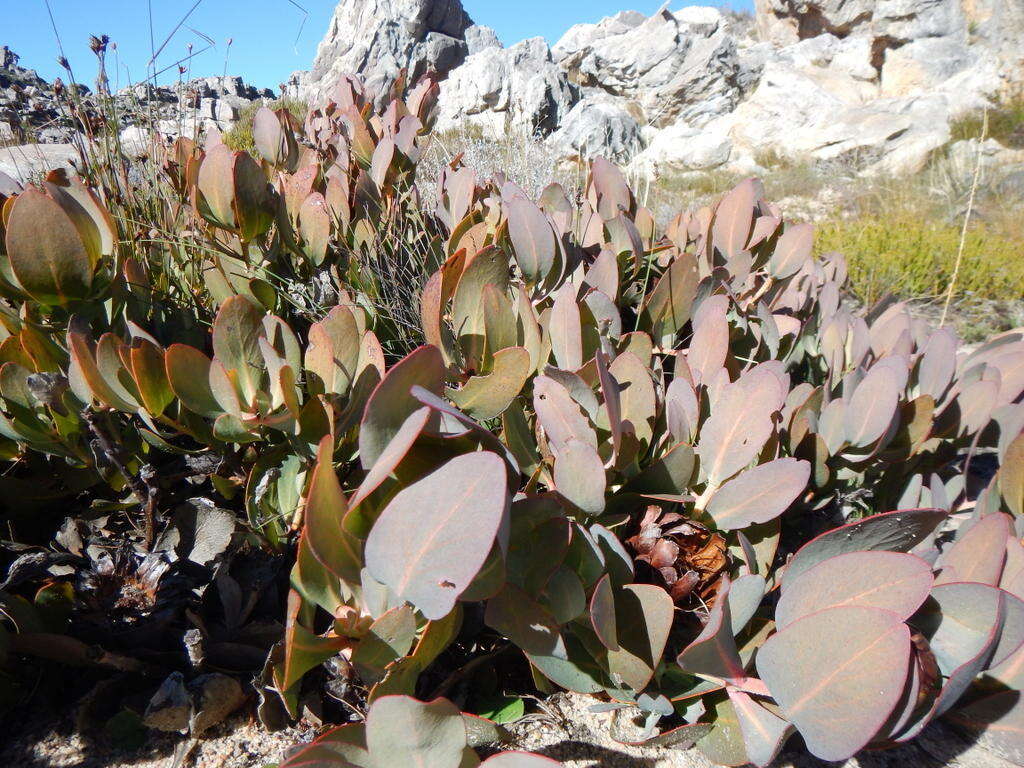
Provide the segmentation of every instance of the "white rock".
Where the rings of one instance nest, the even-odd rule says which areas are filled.
[[[442,130],[468,123],[480,127],[488,136],[498,137],[510,128],[532,135],[546,136],[555,131],[578,97],[577,91],[554,62],[543,38],[532,38],[505,49],[487,48],[468,57],[463,65],[452,71],[442,87],[438,105],[438,128]]]
[[[552,48],[552,55],[555,61],[559,61],[589,46],[598,40],[608,37],[625,33],[641,25],[647,19],[644,15],[636,11],[622,11],[612,16],[606,17],[596,23],[582,23],[573,25],[556,43]]]
[[[357,74],[362,76],[371,92],[382,95],[404,67],[414,80],[427,71],[434,71],[442,77],[463,62],[468,52],[465,34],[472,22],[458,0],[344,0],[338,3],[324,39],[319,45],[312,69],[301,85],[307,96],[315,102],[324,99],[343,74]]]
[[[486,26],[478,25],[472,25],[465,30],[465,37],[468,54],[472,55],[487,48],[502,48],[503,46],[494,29]]]
[[[634,162],[635,166],[649,173],[659,173],[667,168],[675,170],[709,170],[725,165],[730,159],[733,143],[729,135],[731,118],[727,116],[708,123],[701,129],[695,128],[681,120],[659,131]]]
[[[36,180],[47,172],[59,168],[76,170],[79,156],[75,146],[71,144],[29,144],[0,148],[0,171],[22,183]]]
[[[626,162],[638,152],[642,145],[639,126],[633,116],[615,100],[604,98],[585,98],[577,103],[562,120],[561,126],[550,138],[551,143],[569,155],[589,158],[599,155],[618,162]]]
[[[675,14],[664,8],[639,24],[617,34],[603,34],[582,44],[572,53],[562,57],[558,63],[569,72],[571,78],[582,85],[600,88],[613,95],[636,102],[644,111],[647,121],[663,127],[680,118],[697,125],[732,110],[739,100],[740,90],[737,81],[739,62],[736,43],[721,12],[712,8],[686,8]]]

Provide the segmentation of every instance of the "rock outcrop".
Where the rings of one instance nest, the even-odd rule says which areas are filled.
[[[215,129],[225,131],[232,127],[245,107],[256,100],[273,98],[273,92],[251,86],[237,76],[217,76],[194,79],[174,86],[154,86],[143,83],[123,89],[113,95],[124,130],[130,135],[142,133],[141,125],[155,119],[158,130],[168,135]],[[33,70],[21,66],[17,55],[4,45],[0,50],[0,142],[7,144],[67,144],[79,129],[69,112],[66,98],[63,102],[57,91],[69,86],[48,83]],[[85,86],[77,85],[79,101],[86,114],[96,114],[94,95]]]
[[[442,90],[438,105],[438,128],[442,130],[465,123],[479,127],[486,135],[499,136],[512,129],[531,135],[546,136],[557,129],[578,99],[578,89],[571,85],[563,72],[555,63],[544,39],[539,37],[523,41],[509,48],[487,47],[469,56],[461,66],[451,72]]]
[[[470,52],[466,34],[473,25],[459,0],[345,0],[338,4],[309,73],[299,77],[295,83],[298,94],[314,102],[326,98],[342,74],[359,74],[373,93],[383,94],[404,68],[413,80],[428,71],[443,77],[462,63]],[[481,35],[470,32],[475,48]]]
[[[369,91],[382,100],[403,70],[411,80],[429,72],[441,81],[438,129],[467,125],[493,139],[519,133],[542,139],[564,156],[604,155],[654,173],[666,168],[700,170],[721,167],[756,171],[759,158],[778,157],[799,161],[840,161],[870,173],[904,173],[921,169],[935,150],[949,144],[952,120],[993,103],[1024,85],[1024,0],[757,0],[754,19],[703,6],[671,10],[668,3],[650,16],[626,10],[596,22],[575,24],[552,46],[536,37],[505,48],[492,28],[475,25],[458,0],[345,0],[338,5],[310,72],[295,73],[285,91],[315,104],[328,100],[343,73],[361,75]],[[158,105],[161,132],[228,127],[248,101],[262,95],[233,78],[212,78],[187,84],[180,90],[133,91],[134,100]],[[0,141],[10,141],[28,114],[40,125],[60,122],[35,75],[17,68],[24,83],[13,88],[2,78],[18,66],[7,54],[0,69]],[[4,109],[16,96],[20,123],[4,122]]]
[[[615,17],[595,25],[576,25],[553,49],[561,54],[559,63],[573,81],[584,87],[597,89],[638,105],[651,125],[663,127],[679,119],[699,125],[716,116],[730,112],[739,101],[737,44],[724,15],[714,8],[688,7],[674,13],[666,7],[638,23],[635,15]]]
[[[604,155],[655,171],[667,166],[693,170],[727,166],[750,170],[762,156],[855,163],[867,172],[906,173],[921,168],[933,151],[949,142],[951,120],[991,103],[1024,79],[1024,0],[757,0],[753,21],[709,7],[687,7],[674,11],[666,4],[651,16],[626,10],[596,22],[575,24],[550,48],[538,37],[504,49],[492,30],[474,25],[457,0],[347,0],[339,5],[312,70],[296,78],[297,91],[316,100],[326,98],[341,72],[356,72],[379,93],[404,69],[413,75],[430,70],[442,80],[439,125],[443,130],[465,123],[495,139],[514,130],[545,139],[565,155]]]

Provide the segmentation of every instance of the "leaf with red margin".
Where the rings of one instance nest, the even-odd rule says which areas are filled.
[[[821,562],[794,579],[787,581],[786,589],[776,607],[776,623],[780,629],[805,616],[827,608],[849,605],[867,606],[889,610],[907,620],[929,596],[933,580],[932,567],[925,561],[915,555],[891,552],[868,551],[841,554]]]
[[[931,534],[948,515],[945,510],[924,508],[881,513],[826,532],[806,543],[800,548],[786,567],[782,584],[784,591],[790,581],[818,563],[836,555],[858,551],[883,551],[908,552]]]
[[[845,760],[867,745],[889,718],[903,692],[909,668],[910,631],[898,615],[881,609],[858,606],[844,606],[824,610],[802,618],[769,638],[757,655],[757,670],[787,719],[797,727],[812,754],[824,760]]]
[[[592,594],[589,605],[591,622],[597,637],[606,648],[612,651],[619,650],[617,635],[617,629],[615,601],[609,575],[605,574],[597,583]]]
[[[811,465],[806,461],[793,458],[779,458],[746,470],[722,485],[711,498],[706,511],[714,521],[717,528],[726,531],[744,528],[756,523],[764,523],[777,517],[789,508],[805,488],[810,477]]]
[[[618,650],[611,650],[608,654],[608,668],[613,677],[620,679],[633,691],[642,691],[651,680],[664,653],[674,618],[674,606],[667,592],[659,586],[642,584],[624,585],[615,599]]]
[[[676,662],[683,670],[695,675],[708,676],[724,680],[740,680],[746,677],[736,646],[732,630],[731,614],[728,599],[730,584],[728,577],[723,577],[722,583],[718,591],[707,622],[702,631],[677,657]]]
[[[421,346],[390,368],[371,394],[366,403],[359,432],[360,461],[367,472],[382,454],[410,415],[422,404],[411,395],[412,387],[418,385],[438,396],[442,393],[445,374],[443,357],[438,349],[432,346]]]
[[[746,693],[727,685],[728,695],[736,714],[746,751],[751,763],[760,766],[767,766],[776,756],[793,730],[793,725],[778,717],[756,702]]]
[[[1006,541],[1011,529],[1010,518],[1006,515],[998,512],[982,518],[976,522],[939,556],[935,563],[935,568],[939,569],[950,566],[954,569],[958,581],[998,585],[1006,556]]]
[[[361,550],[361,542],[344,528],[343,520],[347,511],[347,505],[333,466],[333,438],[327,436],[322,439],[318,449],[317,462],[312,472],[305,510],[305,539],[313,556],[326,568],[345,583],[352,585],[360,583],[360,573],[363,562]]]
[[[366,542],[365,557],[367,567],[375,579],[388,586],[401,598],[409,601],[428,619],[440,619],[446,615],[483,566],[507,513],[509,500],[504,462],[494,453],[476,452],[455,457],[433,472],[399,492],[379,516]]]

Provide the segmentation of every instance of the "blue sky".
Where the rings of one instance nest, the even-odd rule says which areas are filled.
[[[187,43],[192,43],[191,75],[239,74],[255,85],[274,87],[296,69],[308,69],[335,6],[335,0],[200,0],[190,16],[174,31],[196,0],[48,0],[63,47],[79,81],[91,86],[95,73],[95,62],[87,46],[89,34],[108,34],[119,46],[107,56],[112,84],[122,85],[143,78],[153,49],[160,48],[168,36],[174,33],[157,58],[157,69],[169,67],[160,80],[177,78],[176,61],[188,55]],[[475,22],[494,27],[504,43],[510,44],[527,37],[542,35],[552,43],[574,22],[593,21],[627,7],[651,14],[660,6],[659,0],[462,0]],[[0,0],[0,8],[9,5],[0,44],[7,44],[22,57],[21,64],[37,69],[48,81],[63,74],[55,62],[59,49],[45,0]],[[753,0],[706,0],[702,3],[749,10]],[[671,7],[699,3],[676,0]],[[152,5],[152,45],[149,9]]]

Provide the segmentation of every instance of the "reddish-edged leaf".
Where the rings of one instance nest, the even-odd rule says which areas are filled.
[[[441,619],[452,610],[456,601],[483,566],[507,510],[508,498],[505,463],[496,455],[488,452],[477,452],[456,457],[429,475],[399,492],[391,501],[374,524],[366,543],[366,565],[373,577],[390,588],[400,597],[410,602],[429,619]]]
[[[690,319],[699,279],[695,256],[689,253],[682,253],[673,260],[652,289],[644,305],[642,317],[654,340],[660,345],[671,347],[680,331]]]
[[[890,369],[876,363],[856,388],[849,400],[844,416],[844,430],[846,441],[855,447],[863,447],[872,444],[882,436],[889,427],[896,412],[901,391],[899,379]]]
[[[411,414],[421,407],[421,403],[410,394],[412,387],[418,385],[439,396],[443,388],[445,370],[443,358],[439,350],[432,346],[423,346],[415,350],[392,367],[376,387],[366,403],[359,432],[360,460],[365,470],[371,468]]]
[[[758,766],[766,766],[773,760],[792,731],[792,725],[775,715],[759,704],[747,693],[728,686],[727,692],[736,714],[747,755],[751,763]]]
[[[723,366],[728,352],[729,338],[729,327],[726,315],[729,304],[728,296],[716,295],[707,299],[702,303],[694,320],[694,331],[687,353],[687,362],[696,383],[709,384],[712,378]]]
[[[667,592],[659,586],[640,584],[624,585],[615,598],[618,649],[609,651],[608,656],[609,671],[633,691],[642,691],[650,681],[662,658],[674,618],[674,606]]]
[[[531,284],[541,283],[546,279],[555,261],[556,246],[554,233],[544,213],[533,203],[525,198],[517,197],[509,201],[505,209],[508,217],[508,230],[513,246],[515,258],[527,282]]]
[[[784,232],[779,237],[767,267],[770,274],[777,279],[784,279],[798,272],[810,258],[812,252],[814,231],[812,225],[806,222],[787,226]]]
[[[319,446],[317,461],[311,477],[304,515],[305,523],[305,538],[314,557],[344,583],[354,585],[359,583],[362,564],[361,542],[345,529],[342,522],[348,508],[332,463],[333,439],[328,435],[322,439]]]
[[[353,508],[373,492],[391,474],[404,458],[427,424],[431,414],[431,408],[424,406],[410,414],[367,473],[356,492],[350,499],[350,504]]]
[[[90,291],[98,248],[90,249],[80,230],[58,202],[41,190],[31,186],[14,199],[6,222],[6,249],[11,268],[20,285],[32,297],[43,304],[56,305],[87,297]],[[95,225],[83,217],[82,226],[97,232]]]
[[[1012,440],[1006,447],[998,474],[998,485],[1000,493],[1010,511],[1017,515],[1024,515],[1024,432]]]
[[[712,497],[706,510],[720,530],[732,530],[746,527],[755,523],[764,523],[782,514],[799,496],[806,486],[810,476],[811,466],[807,461],[791,458],[781,458],[746,470],[724,484]]]
[[[534,406],[538,419],[546,434],[549,442],[554,446],[563,445],[573,438],[581,441],[597,449],[597,437],[577,403],[573,400],[564,386],[547,376],[539,376],[534,379]]]
[[[914,555],[894,552],[864,551],[837,555],[821,562],[794,578],[787,578],[786,589],[776,607],[776,623],[780,629],[805,616],[827,608],[850,605],[874,607],[889,610],[905,619],[909,618],[927,598],[933,582],[931,565]]]
[[[701,429],[696,452],[700,456],[702,471],[710,484],[717,485],[748,465],[759,453],[773,430],[772,414],[779,406],[779,389],[777,380],[770,376],[761,376],[747,382],[744,378],[726,386],[716,402],[712,413]]]
[[[523,591],[511,583],[506,583],[501,591],[487,602],[485,621],[491,627],[512,640],[516,645],[528,654],[543,656],[560,654],[564,655],[565,651],[558,623],[552,614]]]
[[[732,630],[731,613],[728,598],[730,587],[729,580],[725,578],[717,594],[706,624],[701,632],[677,657],[677,664],[685,671],[698,675],[709,676],[725,680],[743,679],[745,674],[736,646]]]
[[[569,371],[577,371],[583,364],[583,344],[580,312],[576,299],[576,287],[571,283],[566,281],[556,293],[550,316],[548,329],[552,347],[552,352],[559,367]]]
[[[713,245],[729,258],[735,258],[745,247],[751,232],[757,192],[754,179],[745,179],[723,197],[715,211],[712,229]]]
[[[957,339],[955,333],[946,327],[932,332],[925,347],[919,364],[918,383],[921,393],[929,395],[937,402],[942,398],[953,378],[956,368],[956,357]]]
[[[587,514],[595,515],[604,511],[606,483],[604,466],[595,448],[575,438],[571,438],[557,448],[553,470],[555,489],[570,502]]]
[[[786,718],[797,727],[812,754],[824,760],[845,760],[866,746],[891,715],[902,694],[909,669],[910,631],[898,615],[881,609],[858,606],[844,606],[829,609],[804,617],[772,636],[757,654],[757,670]]]
[[[617,630],[615,601],[610,578],[607,574],[600,579],[595,587],[590,600],[590,616],[592,625],[599,639],[606,648],[613,651],[618,650]]]
[[[487,420],[499,416],[519,393],[527,381],[531,369],[529,352],[522,347],[512,346],[498,350],[494,355],[492,371],[486,375],[472,376],[460,389],[447,389],[448,397],[458,406],[472,417],[482,420]]]
[[[949,513],[940,509],[913,509],[878,514],[832,530],[820,535],[801,547],[786,568],[783,583],[784,589],[801,574],[823,560],[849,552],[876,550],[899,552],[908,552],[932,533]]]
[[[467,744],[466,729],[460,711],[447,699],[436,699],[430,702],[421,702],[409,696],[384,696],[375,700],[368,714],[366,724],[366,743],[374,768],[378,766],[449,766],[456,768],[461,765]]]
[[[936,569],[951,567],[956,575],[956,581],[969,582],[977,582],[990,585],[998,585],[1006,556],[1006,541],[1010,532],[1010,518],[1002,513],[995,513],[982,518],[975,523],[958,539],[940,555],[935,564]]]

